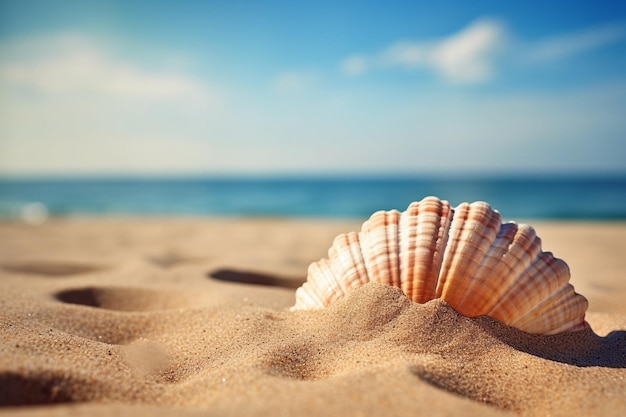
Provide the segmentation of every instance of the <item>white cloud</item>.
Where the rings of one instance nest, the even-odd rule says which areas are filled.
[[[514,93],[485,95],[448,90],[382,98],[378,91],[335,92],[336,96],[310,95],[296,107],[291,100],[267,102],[267,96],[246,95],[224,114],[207,121],[203,113],[173,119],[171,108],[136,115],[130,106],[113,111],[96,103],[68,116],[67,109],[44,106],[40,109],[0,109],[5,118],[0,121],[0,173],[66,173],[103,172],[174,173],[227,172],[252,173],[261,171],[290,172],[359,172],[370,173],[396,171],[414,172],[521,171],[624,170],[626,120],[623,116],[626,106],[626,81],[567,91]],[[20,135],[10,135],[9,126],[18,126]],[[127,129],[134,122],[142,124],[140,129]]]
[[[340,69],[345,75],[352,76],[360,75],[372,70],[401,68],[408,71],[429,70],[442,77],[449,82],[463,84],[474,84],[488,81],[495,75],[497,60],[500,56],[513,61],[532,63],[554,61],[563,59],[616,43],[626,41],[626,23],[608,24],[568,34],[559,35],[528,44],[520,43],[516,44],[509,42],[508,30],[501,22],[491,19],[479,19],[460,31],[445,38],[426,40],[403,40],[395,42],[380,52],[369,55],[357,55],[349,56],[340,63]]]
[[[481,19],[475,22],[457,33],[445,38],[425,41],[398,41],[379,53],[371,57],[361,56],[353,56],[346,59],[341,63],[341,70],[348,75],[359,75],[372,68],[390,68],[399,67],[407,70],[430,69],[450,82],[461,83],[479,83],[487,80],[492,76],[494,63],[497,54],[503,45],[505,37],[504,25],[494,20]]]
[[[389,47],[379,55],[378,59],[379,63],[385,66],[399,66],[408,69],[415,69],[428,63],[433,49],[433,45],[425,42],[419,42],[399,41]]]
[[[369,65],[368,58],[362,55],[356,55],[346,58],[341,64],[341,68],[344,73],[348,75],[359,75],[367,71]]]
[[[226,100],[203,80],[189,76],[181,70],[163,70],[147,64],[134,56],[123,56],[111,45],[106,46],[84,36],[67,34],[38,38],[21,39],[0,43],[0,169],[1,173],[44,172],[114,171],[121,168],[130,171],[145,170],[200,169],[207,160],[208,147],[199,145],[210,135],[223,136]]]
[[[24,40],[0,45],[2,56],[0,60],[0,83],[4,89],[31,89],[37,92],[48,94],[95,94],[101,96],[155,100],[179,99],[198,100],[215,100],[214,94],[202,82],[181,74],[156,71],[144,68],[139,65],[116,58],[90,40],[80,36],[64,34],[45,38]]]
[[[300,92],[311,88],[317,81],[318,77],[316,73],[312,71],[288,71],[279,74],[274,80],[274,85],[278,90],[286,92]]]
[[[492,77],[495,54],[500,51],[504,41],[505,32],[502,25],[494,21],[483,20],[475,23],[459,33],[442,41],[434,48],[431,58],[432,65],[449,80],[462,83],[482,82]]]
[[[626,84],[611,84],[598,89],[480,95],[477,91],[459,93],[450,89],[424,91],[417,95],[410,85],[400,93],[366,88],[325,90],[317,87],[319,73],[312,71],[288,71],[276,77],[274,86],[288,91],[307,91],[306,101],[297,95],[267,95],[265,91],[228,89],[228,101],[220,94],[219,106],[212,105],[214,97],[206,83],[177,71],[156,71],[131,57],[124,59],[79,36],[63,45],[56,40],[0,50],[0,69],[5,70],[13,63],[34,64],[51,63],[58,54],[90,69],[75,70],[72,79],[48,69],[48,78],[30,75],[23,81],[0,77],[0,174],[114,172],[165,173],[285,171],[374,171],[523,170],[623,169]],[[493,26],[474,24],[456,35],[431,42],[395,43],[376,56],[353,56],[352,73],[385,68],[430,69],[456,82],[475,82],[489,78],[497,43]],[[209,96],[207,105],[194,104],[196,89]],[[102,77],[102,86],[95,85],[95,74]],[[463,76],[450,69],[461,68]],[[169,86],[159,90],[160,81]],[[182,80],[168,84],[167,79]]]
[[[626,40],[626,24],[608,24],[602,26],[584,30],[573,33],[552,37],[530,45],[526,54],[526,59],[531,62],[544,61],[550,61],[563,59],[614,43]]]

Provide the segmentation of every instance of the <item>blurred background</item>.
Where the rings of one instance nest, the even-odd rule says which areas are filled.
[[[362,217],[378,209],[405,208],[409,202],[433,194],[457,204],[462,201],[487,200],[507,217],[565,219],[626,219],[626,3],[622,1],[448,1],[426,2],[312,1],[69,1],[1,0],[0,5],[0,218],[40,223],[50,216],[95,215],[185,215]]]

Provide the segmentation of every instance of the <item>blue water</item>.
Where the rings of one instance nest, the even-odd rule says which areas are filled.
[[[402,210],[412,201],[431,195],[436,195],[454,205],[464,201],[485,200],[501,212],[505,219],[570,219],[593,220],[626,220],[626,177],[582,178],[498,178],[500,179],[400,178],[365,179],[361,178],[285,179],[101,179],[77,180],[0,180],[0,218],[21,218],[30,207],[44,208],[51,217],[79,215],[99,216],[104,215],[173,215],[325,217],[347,217],[364,218],[376,210],[396,208]]]

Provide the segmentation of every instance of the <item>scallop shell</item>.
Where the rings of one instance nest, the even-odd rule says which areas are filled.
[[[455,208],[435,197],[428,197],[412,204],[402,213],[395,210],[375,212],[362,226],[361,231],[338,235],[328,252],[329,258],[310,264],[307,281],[296,292],[296,303],[291,310],[305,310],[322,308],[343,297],[353,289],[368,282],[377,282],[399,287],[413,302],[422,303],[440,297],[460,314],[470,317],[485,315],[529,333],[552,334],[581,330],[587,327],[584,318],[588,303],[584,297],[576,293],[569,282],[570,274],[566,263],[541,249],[541,241],[531,226],[512,222],[503,224],[499,213],[484,202],[463,203]]]

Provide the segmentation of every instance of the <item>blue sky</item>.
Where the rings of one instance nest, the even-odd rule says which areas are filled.
[[[517,173],[521,172],[578,173],[626,172],[626,5],[620,1],[499,2],[299,2],[125,1],[4,1],[0,3],[0,175],[55,175],[112,174],[165,175],[276,173],[280,174],[475,173]]]

